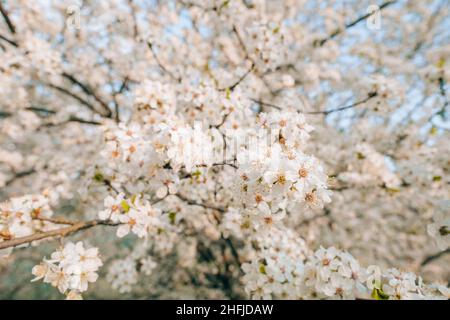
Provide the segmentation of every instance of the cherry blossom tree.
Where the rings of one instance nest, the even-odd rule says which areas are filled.
[[[0,9],[0,247],[0,298],[109,298],[400,299],[448,299],[450,228],[450,125],[449,121],[450,43],[450,4],[448,0],[349,1],[266,0],[57,0],[1,0]]]

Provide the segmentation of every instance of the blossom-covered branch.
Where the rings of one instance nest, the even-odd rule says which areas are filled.
[[[281,0],[53,1],[2,0],[0,4],[0,261],[0,277],[13,280],[0,282],[0,298],[42,297],[75,299],[140,297],[206,299],[449,299],[448,276],[450,231],[448,84],[450,80],[450,56],[447,1],[382,1],[378,6],[359,1],[285,1]],[[29,281],[50,284],[42,289]]]

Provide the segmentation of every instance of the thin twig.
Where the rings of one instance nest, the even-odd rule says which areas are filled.
[[[217,125],[211,125],[211,127],[218,129],[224,124],[231,113],[231,112],[228,113],[223,116],[223,117],[221,122]]]
[[[83,83],[72,75],[64,72],[63,71],[62,76],[70,81],[74,84],[81,88],[82,91],[88,95],[93,97],[103,108],[105,110],[106,114],[107,117],[111,117],[112,113],[107,104],[87,85]]]
[[[328,114],[353,108],[360,105],[365,103],[378,95],[377,92],[370,92],[366,98],[349,105],[333,109],[321,111],[317,111],[307,112],[304,113],[311,114],[321,114],[328,115]]]
[[[437,259],[446,254],[450,253],[450,248],[449,248],[445,250],[429,256],[424,259],[421,264],[421,266],[424,266]]]
[[[305,114],[309,114],[314,115],[321,114],[328,115],[328,114],[353,108],[362,104],[377,96],[377,92],[370,92],[366,98],[362,100],[349,105],[332,109],[320,111],[316,111],[304,112]],[[282,107],[277,105],[252,98],[248,98],[251,100],[263,106],[266,106],[274,108],[278,110],[282,110]]]
[[[354,26],[370,17],[370,16],[374,14],[374,12],[370,13],[367,13],[359,17],[353,21],[345,25],[344,29],[339,29],[334,32],[325,38],[321,40],[317,41],[316,39],[315,43],[315,46],[322,46],[328,41],[334,38],[345,30],[346,30]],[[393,1],[387,1],[380,5],[379,8],[380,11],[395,3],[397,1],[395,0]]]
[[[231,91],[232,91],[253,71],[255,67],[255,63],[253,61],[252,64],[250,68],[234,83],[231,86],[223,88],[220,88],[217,90],[222,91],[226,91],[227,89]]]
[[[46,123],[41,126],[44,127],[52,127],[64,125],[71,122],[75,122],[83,124],[94,125],[102,125],[102,123],[97,121],[92,120],[88,120],[76,117],[77,116],[70,116],[67,120],[59,123]]]
[[[281,110],[282,109],[281,107],[270,103],[264,102],[264,101],[252,98],[248,98],[252,101],[256,103],[257,103],[262,106],[266,106],[277,109],[277,110]]]
[[[79,96],[65,88],[49,83],[47,83],[48,86],[52,88],[57,90],[62,93],[73,98],[78,101],[92,111],[102,116],[110,117],[109,116],[109,114],[104,114],[97,110],[96,109],[91,103]]]
[[[119,105],[117,101],[116,97],[118,94],[122,94],[123,92],[127,87],[128,82],[130,77],[126,76],[122,83],[122,84],[118,91],[114,92],[113,97],[114,106],[115,114],[115,119],[116,123],[119,123],[120,121],[120,114]]]
[[[224,212],[226,211],[225,208],[212,206],[213,205],[206,204],[192,200],[189,199],[182,195],[177,193],[178,194],[175,194],[179,199],[188,204],[191,205],[203,207],[203,208],[208,209],[216,210],[223,213]]]
[[[14,25],[9,17],[9,15],[5,8],[4,8],[2,3],[0,0],[0,11],[8,27],[12,34],[14,34],[16,33],[16,29]]]
[[[5,41],[15,47],[19,47],[18,46],[17,42],[14,41],[0,34],[0,39],[1,39]]]
[[[34,169],[29,169],[31,170],[28,170],[16,173],[11,179],[7,180],[4,186],[6,187],[7,186],[11,184],[18,179],[32,174],[36,172]]]
[[[176,77],[173,73],[168,70],[161,62],[155,52],[153,45],[149,40],[147,43],[147,44],[155,60],[160,68],[174,80],[178,82],[181,82],[181,78]]]
[[[430,121],[431,123],[435,116],[439,115],[443,118],[444,118],[446,109],[450,104],[450,102],[448,98],[447,97],[446,90],[445,86],[446,86],[443,76],[441,76],[438,81],[439,83],[439,88],[440,94],[443,98],[444,99],[444,103],[442,107],[437,111],[432,114],[428,119],[429,123]]]

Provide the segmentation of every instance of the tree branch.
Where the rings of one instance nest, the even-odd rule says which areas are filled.
[[[63,71],[62,76],[70,81],[74,84],[81,88],[82,91],[88,95],[93,97],[103,108],[106,112],[106,117],[111,117],[112,113],[108,106],[91,88],[78,80],[74,76],[64,72]]]
[[[31,170],[28,170],[16,173],[12,178],[6,181],[5,186],[5,187],[11,184],[17,179],[30,175],[36,172],[34,169],[29,169]]]
[[[0,0],[0,11],[8,27],[12,34],[14,34],[16,33],[16,29],[14,25],[9,17],[9,15],[5,8],[4,8],[2,3]]]
[[[99,225],[116,226],[120,223],[114,223],[110,221],[96,220],[92,220],[90,221],[82,222],[78,222],[68,227],[37,233],[28,236],[16,238],[8,241],[0,242],[0,250],[25,244],[30,243],[34,241],[40,240],[52,237],[65,237],[76,232],[94,227]]]
[[[149,41],[148,40],[147,44],[154,58],[158,65],[162,70],[164,72],[169,75],[172,79],[178,82],[181,82],[181,78],[176,77],[173,73],[168,70],[160,61],[154,50],[153,44]]]
[[[353,108],[362,104],[365,103],[378,95],[378,93],[376,92],[370,92],[366,98],[349,105],[328,110],[304,112],[306,114],[310,114],[314,115],[317,114],[321,114],[328,115],[328,114]],[[282,110],[282,107],[281,107],[277,105],[266,102],[252,98],[248,98],[251,100],[263,106],[268,106],[274,108],[278,110]]]
[[[370,17],[374,13],[368,13],[359,17],[355,20],[345,25],[344,29],[339,29],[334,32],[327,37],[323,39],[318,41],[316,39],[315,43],[315,46],[322,46],[328,41],[334,38],[341,33],[346,30],[349,29],[354,26]],[[380,5],[379,8],[380,11],[395,3],[397,1],[395,0],[391,1],[387,1]]]
[[[421,262],[421,266],[424,266],[437,259],[446,254],[450,253],[450,248],[449,248],[445,250],[432,255],[428,256]]]
[[[102,123],[97,121],[92,120],[88,120],[84,119],[74,116],[70,116],[68,120],[58,123],[46,123],[41,126],[44,127],[52,127],[64,125],[71,122],[75,122],[83,124],[94,125],[102,125]]]
[[[266,106],[277,109],[278,110],[282,110],[282,108],[281,107],[270,103],[264,102],[264,101],[252,98],[248,98],[252,101],[256,103],[257,103],[262,106]]]
[[[328,114],[353,108],[364,103],[365,103],[378,95],[377,92],[370,92],[366,98],[362,100],[349,105],[333,109],[321,111],[319,111],[305,112],[308,114],[321,114],[328,115]]]
[[[19,47],[18,46],[17,42],[13,41],[14,40],[9,39],[6,37],[2,35],[0,35],[0,39],[4,40],[5,41],[11,45],[15,47]]]
[[[216,210],[223,213],[226,211],[225,208],[212,206],[213,205],[206,204],[192,200],[189,199],[180,194],[175,194],[179,199],[188,204],[191,205],[203,207],[203,208],[208,209]]]
[[[445,86],[446,86],[445,80],[444,80],[443,76],[441,76],[438,81],[439,83],[439,90],[440,94],[444,100],[444,103],[442,107],[437,111],[431,115],[428,119],[429,123],[430,121],[431,123],[435,116],[439,115],[444,119],[446,109],[449,104],[450,106],[450,102],[448,98],[447,97],[446,90]]]
[[[109,117],[110,116],[108,112],[108,114],[103,114],[97,110],[96,109],[91,103],[79,96],[65,88],[49,83],[47,83],[48,86],[52,88],[57,90],[62,93],[73,98],[78,101],[92,111],[103,116]]]
[[[252,64],[250,68],[233,84],[231,86],[223,88],[219,88],[218,90],[221,91],[225,91],[228,89],[231,91],[233,91],[248,75],[253,71],[255,67],[255,63],[253,61]]]

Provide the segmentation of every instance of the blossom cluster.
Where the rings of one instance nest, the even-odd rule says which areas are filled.
[[[257,61],[257,65],[262,71],[273,70],[284,61],[288,58],[288,51],[284,49],[285,47],[285,40],[286,34],[284,26],[276,23],[265,21],[256,21],[247,28],[248,37],[254,41],[249,42],[250,45],[248,49],[251,53],[252,57]]]
[[[305,298],[354,299],[358,291],[363,291],[362,284],[365,279],[365,271],[359,264],[352,255],[346,252],[340,251],[332,247],[326,249],[321,247],[310,257],[305,265],[305,271],[303,281]]]
[[[236,202],[242,209],[244,217],[248,218],[251,223],[251,227],[262,230],[283,218],[288,208],[300,212],[307,208],[318,209],[323,208],[324,204],[331,201],[330,197],[331,193],[327,188],[327,177],[321,164],[316,158],[302,152],[313,128],[306,123],[303,115],[295,111],[285,111],[259,115],[259,125],[265,129],[265,135],[256,138],[256,144],[249,143],[249,149],[237,153],[237,162],[239,166],[237,172],[237,181],[235,185]]]
[[[32,281],[43,280],[43,282],[48,283],[57,288],[61,293],[66,295],[68,299],[81,299],[81,293],[87,290],[89,283],[97,282],[98,276],[97,272],[103,264],[99,255],[98,248],[85,248],[82,241],[75,243],[69,242],[63,247],[52,253],[50,259],[44,259],[40,264],[33,267],[32,272],[35,277]]]
[[[412,273],[405,273],[393,268],[383,271],[377,266],[361,267],[356,259],[347,252],[331,247],[326,249],[321,246],[317,251],[303,259],[294,259],[279,253],[273,257],[267,256],[262,259],[256,259],[242,266],[245,273],[243,278],[246,290],[253,299],[287,298],[292,299],[353,299],[370,297],[378,300],[391,299],[399,300],[412,299],[446,299],[450,298],[450,292],[446,286],[437,284],[425,285],[421,278]]]
[[[157,234],[161,228],[163,230],[163,221],[161,218],[161,211],[157,208],[153,207],[148,200],[142,199],[143,197],[135,196],[127,200],[122,192],[114,197],[108,196],[104,201],[105,209],[99,212],[99,218],[103,220],[108,220],[120,224],[117,230],[117,236],[121,238],[125,236],[131,232],[142,238],[146,237],[150,234]]]
[[[47,231],[56,228],[53,223],[45,220],[52,217],[53,212],[49,204],[49,198],[46,196],[38,194],[34,195],[28,195],[12,198],[5,202],[0,204],[0,242],[22,237],[30,235],[39,232]],[[4,250],[0,250],[0,254],[9,254],[11,250],[6,249]]]
[[[150,242],[146,241],[134,247],[132,253],[123,258],[117,259],[111,262],[108,268],[106,279],[111,285],[113,289],[117,290],[121,293],[131,292],[136,284],[138,283],[140,274],[143,274],[148,277],[153,274],[158,265],[153,256],[149,255],[149,248]]]
[[[270,299],[274,298],[295,299],[300,296],[299,287],[298,285],[303,277],[304,271],[304,261],[308,255],[309,251],[304,240],[288,229],[284,230],[280,229],[273,229],[269,236],[260,233],[255,239],[258,248],[255,254],[247,258],[251,261],[242,264],[242,269],[244,272],[243,280],[246,293],[254,299]]]
[[[450,297],[450,291],[446,286],[433,284],[429,285],[424,284],[422,278],[410,272],[402,272],[394,268],[387,269],[384,273],[378,266],[369,266],[367,269],[367,288],[373,291],[372,292],[371,296],[376,299],[403,300],[436,299],[444,299],[448,300]]]

